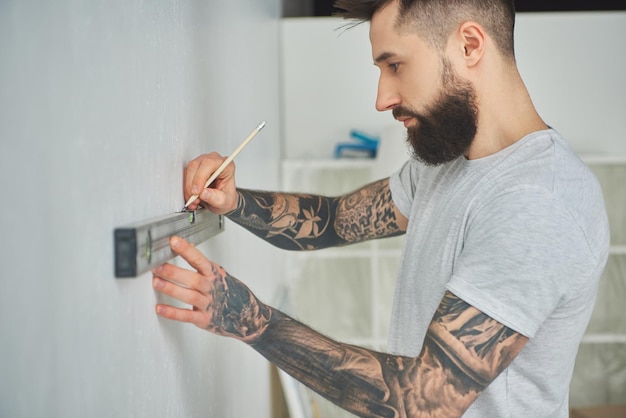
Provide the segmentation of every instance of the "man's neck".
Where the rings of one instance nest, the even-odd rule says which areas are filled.
[[[547,129],[547,125],[536,111],[525,85],[516,70],[503,78],[495,78],[491,80],[503,80],[496,85],[492,83],[481,90],[478,100],[478,127],[476,136],[466,156],[470,160],[484,157],[498,152],[533,132]]]

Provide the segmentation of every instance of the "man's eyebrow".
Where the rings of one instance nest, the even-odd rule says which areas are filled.
[[[384,52],[380,54],[375,58],[374,63],[375,65],[387,60],[391,58],[396,56],[396,54],[391,52]]]

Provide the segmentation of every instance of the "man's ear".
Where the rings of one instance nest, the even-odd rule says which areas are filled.
[[[485,32],[481,25],[475,22],[470,21],[462,23],[457,33],[458,39],[463,48],[463,57],[468,67],[473,67],[480,61],[484,53],[486,38]]]

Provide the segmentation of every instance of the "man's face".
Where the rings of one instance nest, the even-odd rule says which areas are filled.
[[[465,154],[468,150],[475,136],[477,128],[477,112],[475,102],[475,94],[473,88],[469,82],[458,78],[450,64],[445,59],[442,63],[444,67],[442,76],[443,86],[432,103],[426,106],[424,112],[419,112],[406,106],[400,105],[394,108],[392,112],[396,119],[414,118],[418,122],[413,126],[407,127],[407,141],[412,145],[414,157],[429,165],[439,165],[453,160]]]
[[[414,157],[430,165],[438,165],[456,159],[467,152],[476,134],[477,121],[476,95],[471,83],[459,77],[448,60],[443,57],[414,33],[400,34],[394,26],[398,5],[398,1],[393,1],[375,14],[371,22],[370,36],[374,61],[381,71],[376,106],[379,111],[392,110],[393,116],[407,127],[408,142],[412,145]]]

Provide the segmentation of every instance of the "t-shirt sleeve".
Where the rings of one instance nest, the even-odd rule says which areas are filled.
[[[588,280],[596,264],[584,234],[569,211],[547,191],[533,188],[522,188],[505,192],[485,204],[468,220],[462,252],[454,267],[447,289],[466,302],[508,327],[528,337],[532,337],[568,291],[582,285],[581,280]]]
[[[409,159],[397,172],[395,172],[390,176],[389,183],[393,201],[400,212],[407,218],[409,218],[415,188],[413,181],[416,175],[414,166]]]

